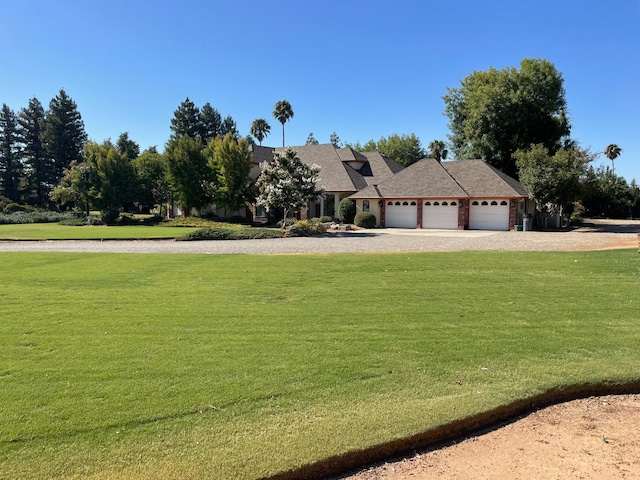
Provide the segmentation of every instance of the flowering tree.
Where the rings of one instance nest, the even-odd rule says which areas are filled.
[[[306,206],[308,202],[318,199],[324,194],[324,189],[317,187],[317,176],[321,168],[315,164],[310,166],[304,163],[297,157],[297,152],[290,148],[283,151],[276,151],[272,162],[262,162],[260,166],[262,171],[255,184],[259,193],[256,204],[263,206],[269,212],[279,208],[284,210],[284,219],[286,219],[289,212],[298,210]]]

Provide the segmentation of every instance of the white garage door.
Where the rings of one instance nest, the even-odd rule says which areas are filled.
[[[489,200],[475,200],[471,202],[469,217],[469,228],[481,230],[509,230],[509,205],[507,201],[501,200]]]
[[[417,201],[387,201],[385,213],[385,226],[389,228],[417,228]]]
[[[422,228],[429,229],[458,229],[458,205],[457,201],[438,200],[430,200],[424,202],[423,209]]]

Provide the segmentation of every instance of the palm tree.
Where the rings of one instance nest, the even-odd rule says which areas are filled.
[[[616,144],[610,144],[605,148],[604,152],[605,156],[611,160],[612,162],[612,168],[613,172],[612,172],[615,176],[615,170],[614,161],[621,153],[622,149]]]
[[[270,126],[265,119],[257,119],[253,121],[250,130],[250,134],[258,140],[260,145],[262,141],[266,138],[270,132]]]
[[[429,155],[434,158],[439,162],[447,158],[448,151],[445,147],[445,142],[441,140],[435,140],[430,143],[428,147],[430,151]]]
[[[285,135],[284,124],[295,115],[290,104],[287,100],[281,100],[276,103],[274,107],[273,116],[282,124],[283,132],[283,148],[285,145]]]

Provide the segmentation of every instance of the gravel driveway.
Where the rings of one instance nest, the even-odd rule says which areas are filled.
[[[474,250],[523,251],[586,250],[622,247],[631,248],[637,246],[637,236],[640,231],[640,221],[622,221],[610,222],[602,221],[591,226],[569,231],[539,232],[503,232],[387,229],[346,232],[335,232],[323,237],[222,241],[205,241],[179,242],[171,240],[111,241],[22,241],[0,242],[0,251],[92,252],[137,253],[228,254],[279,254],[326,253],[403,252],[453,251]]]

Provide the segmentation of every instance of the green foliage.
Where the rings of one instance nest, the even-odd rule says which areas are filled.
[[[27,205],[23,205],[15,203],[8,203],[4,208],[3,213],[8,214],[12,214],[17,212],[21,212],[34,211],[33,207],[31,207]]]
[[[487,71],[475,71],[463,79],[459,88],[448,88],[448,92],[443,98],[445,102],[445,113],[450,119],[449,127],[452,133],[450,139],[453,152],[457,159],[481,158],[516,179],[518,174],[513,155],[518,150],[528,149],[531,144],[541,144],[553,155],[561,146],[561,139],[569,136],[570,128],[565,112],[566,102],[562,76],[550,61],[538,59],[522,59],[519,70],[508,68],[498,70],[491,68]]]
[[[21,187],[20,185],[23,174],[18,141],[18,121],[14,112],[4,103],[0,109],[0,193],[16,202],[20,201]]]
[[[270,126],[265,119],[260,118],[253,121],[250,129],[250,133],[259,143],[260,146],[263,141],[270,132],[271,127]]]
[[[284,125],[289,119],[293,118],[294,114],[291,104],[286,100],[282,100],[277,102],[274,106],[273,116],[277,120],[282,124],[282,131],[283,149],[285,146],[285,130]]]
[[[139,204],[153,206],[151,205],[164,206],[170,201],[171,193],[171,187],[168,176],[166,157],[155,151],[145,151],[132,162],[135,173],[136,182],[135,199]]]
[[[0,213],[4,211],[4,209],[8,204],[13,203],[14,203],[12,200],[2,195],[0,195]]]
[[[421,145],[420,139],[414,133],[401,135],[393,134],[388,137],[381,137],[377,142],[370,140],[362,146],[358,141],[354,144],[346,144],[350,147],[357,151],[365,152],[370,151],[377,151],[389,158],[394,160],[403,165],[408,166],[420,160],[425,157],[425,152]]]
[[[292,227],[292,232],[295,230],[303,233],[307,236],[320,236],[326,234],[327,229],[326,225],[318,220],[313,218],[311,219],[307,219],[299,220],[294,223]]]
[[[126,155],[119,153],[116,147],[108,140],[100,144],[91,141],[85,146],[84,155],[87,162],[92,166],[89,180],[91,204],[101,211],[106,223],[111,224],[117,217],[119,212],[123,210],[126,204],[132,201],[135,197],[136,190],[135,171],[131,161]]]
[[[278,229],[256,228],[242,228],[208,227],[188,234],[182,237],[177,238],[177,240],[188,241],[215,240],[238,240],[255,239],[278,238],[284,237],[286,233]]]
[[[616,175],[612,169],[600,167],[596,170],[592,168],[588,170],[584,184],[582,199],[582,204],[585,209],[585,215],[591,217],[626,218],[633,216],[633,211],[638,205],[638,194],[640,191],[638,188],[628,184],[624,178]]]
[[[301,161],[294,150],[288,148],[283,151],[275,151],[273,162],[262,162],[260,166],[262,172],[256,182],[256,187],[259,193],[257,200],[258,205],[264,206],[266,210],[270,212],[276,209],[283,209],[284,213],[283,218],[287,219],[289,211],[295,211],[305,207],[307,203],[316,199],[323,195],[323,190],[317,186],[317,179],[320,169],[317,165],[309,166]]]
[[[331,223],[333,220],[334,219],[330,216],[321,216],[320,218],[319,216],[319,221],[323,223]]]
[[[207,161],[202,142],[199,138],[194,139],[188,136],[183,136],[168,143],[165,154],[167,159],[169,179],[176,199],[184,208],[184,213],[188,216],[192,208],[203,207],[212,201],[217,188],[216,173]]]
[[[355,216],[354,220],[354,224],[359,227],[368,229],[376,227],[376,218],[374,214],[369,212],[358,212]]]
[[[49,108],[44,121],[44,128],[42,140],[46,153],[52,162],[52,176],[53,184],[57,184],[64,174],[64,170],[69,168],[74,161],[77,165],[83,161],[82,152],[87,140],[83,121],[75,103],[62,88],[58,95],[50,101]]]
[[[43,136],[45,117],[45,111],[39,100],[35,97],[30,100],[27,108],[23,108],[18,116],[19,130],[19,136],[22,152],[21,156],[25,167],[26,181],[26,188],[25,195],[27,200],[41,207],[47,205],[49,201],[49,194],[53,184],[57,183],[52,174],[51,160],[46,154],[43,142]]]
[[[549,211],[561,211],[570,207],[575,201],[579,199],[582,191],[581,180],[586,171],[587,164],[593,159],[593,154],[586,150],[576,148],[572,149],[561,149],[551,156],[548,149],[541,144],[531,145],[528,150],[519,150],[513,154],[520,173],[520,181],[531,197],[535,199],[539,208],[544,212]]]
[[[353,223],[356,212],[356,204],[352,200],[348,198],[344,198],[339,202],[338,211],[338,217],[341,222],[349,224]]]
[[[129,138],[128,132],[123,132],[119,136],[115,146],[117,153],[131,161],[135,160],[140,154],[140,148],[138,144],[134,141]]]
[[[610,144],[605,148],[604,153],[607,158],[612,161],[612,167],[613,173],[615,176],[615,166],[614,162],[617,157],[621,154],[622,150],[617,144]]]
[[[335,147],[339,148],[342,146],[341,141],[339,137],[336,132],[333,132],[330,136],[330,143]]]
[[[229,132],[224,138],[218,137],[211,142],[207,148],[207,155],[210,169],[216,172],[217,184],[215,199],[216,204],[229,210],[235,211],[244,206],[246,201],[253,200],[249,186],[252,155],[245,139],[235,140]]]
[[[306,140],[305,145],[318,145],[319,143],[319,142],[314,136],[312,131],[308,136]]]
[[[50,198],[60,209],[74,207],[78,210],[83,210],[91,199],[90,187],[91,183],[91,165],[86,163],[80,164],[73,161],[69,167],[64,170],[63,176],[59,183],[50,193]]]
[[[82,226],[86,225],[86,219],[84,218],[79,217],[76,217],[72,218],[66,218],[59,221],[58,224],[62,226]]]
[[[70,212],[58,212],[37,210],[35,211],[18,211],[14,213],[0,213],[0,224],[7,225],[16,224],[14,225],[23,224],[52,223],[57,223],[66,219],[73,219],[78,218],[76,213]]]
[[[428,147],[429,151],[428,155],[430,158],[434,158],[439,162],[446,159],[448,154],[448,150],[446,148],[446,143],[441,140],[435,140],[430,143]]]

